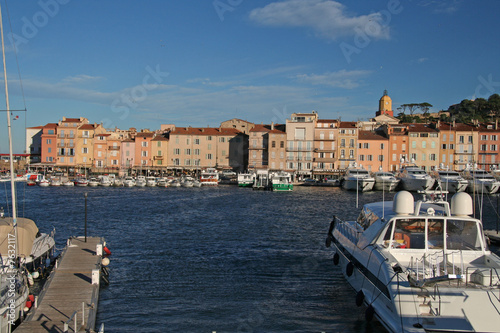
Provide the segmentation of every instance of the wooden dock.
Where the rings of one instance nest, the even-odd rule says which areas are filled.
[[[36,300],[36,308],[32,308],[25,321],[14,330],[15,333],[61,332],[94,332],[96,315],[99,296],[99,288],[103,270],[102,261],[103,239],[99,237],[87,237],[87,243],[83,237],[69,239],[68,244],[61,254],[42,291]]]

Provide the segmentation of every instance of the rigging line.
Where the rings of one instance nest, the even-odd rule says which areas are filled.
[[[7,0],[5,0],[5,4],[10,31],[11,41],[12,42],[14,51],[16,62],[18,74],[20,87],[21,91],[21,95],[23,100],[24,109],[26,110],[26,103],[23,84],[20,69],[16,45],[13,42],[14,41],[13,32],[10,16],[9,8],[8,7]]]

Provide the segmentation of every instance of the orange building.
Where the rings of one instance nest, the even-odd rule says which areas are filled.
[[[383,132],[379,133],[372,131],[359,131],[357,157],[358,164],[362,165],[366,170],[374,172],[380,169],[385,171],[389,170],[389,160],[387,157],[389,154],[388,139]]]

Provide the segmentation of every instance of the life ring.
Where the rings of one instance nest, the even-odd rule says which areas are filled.
[[[354,269],[354,264],[353,266],[352,262],[349,262],[346,267],[346,273],[349,278],[353,273]]]
[[[338,253],[336,252],[333,257],[333,261],[334,265],[338,265],[339,263],[340,257]]]

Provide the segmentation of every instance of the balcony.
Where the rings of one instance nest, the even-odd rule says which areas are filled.
[[[120,147],[118,146],[108,146],[108,150],[115,151],[119,151],[120,149]]]
[[[313,148],[288,148],[290,147],[286,148],[286,151],[289,152],[312,152],[313,150]]]
[[[466,155],[474,155],[474,152],[473,151],[463,150],[464,151],[455,150],[455,154]]]
[[[317,157],[319,158],[313,158],[313,162],[324,163],[333,163],[337,161],[337,158],[321,158]]]
[[[314,148],[314,150],[312,151],[317,152],[332,153],[336,152],[338,150],[334,149],[328,149]]]
[[[156,160],[163,160],[164,158],[164,156],[153,156],[153,159]]]

